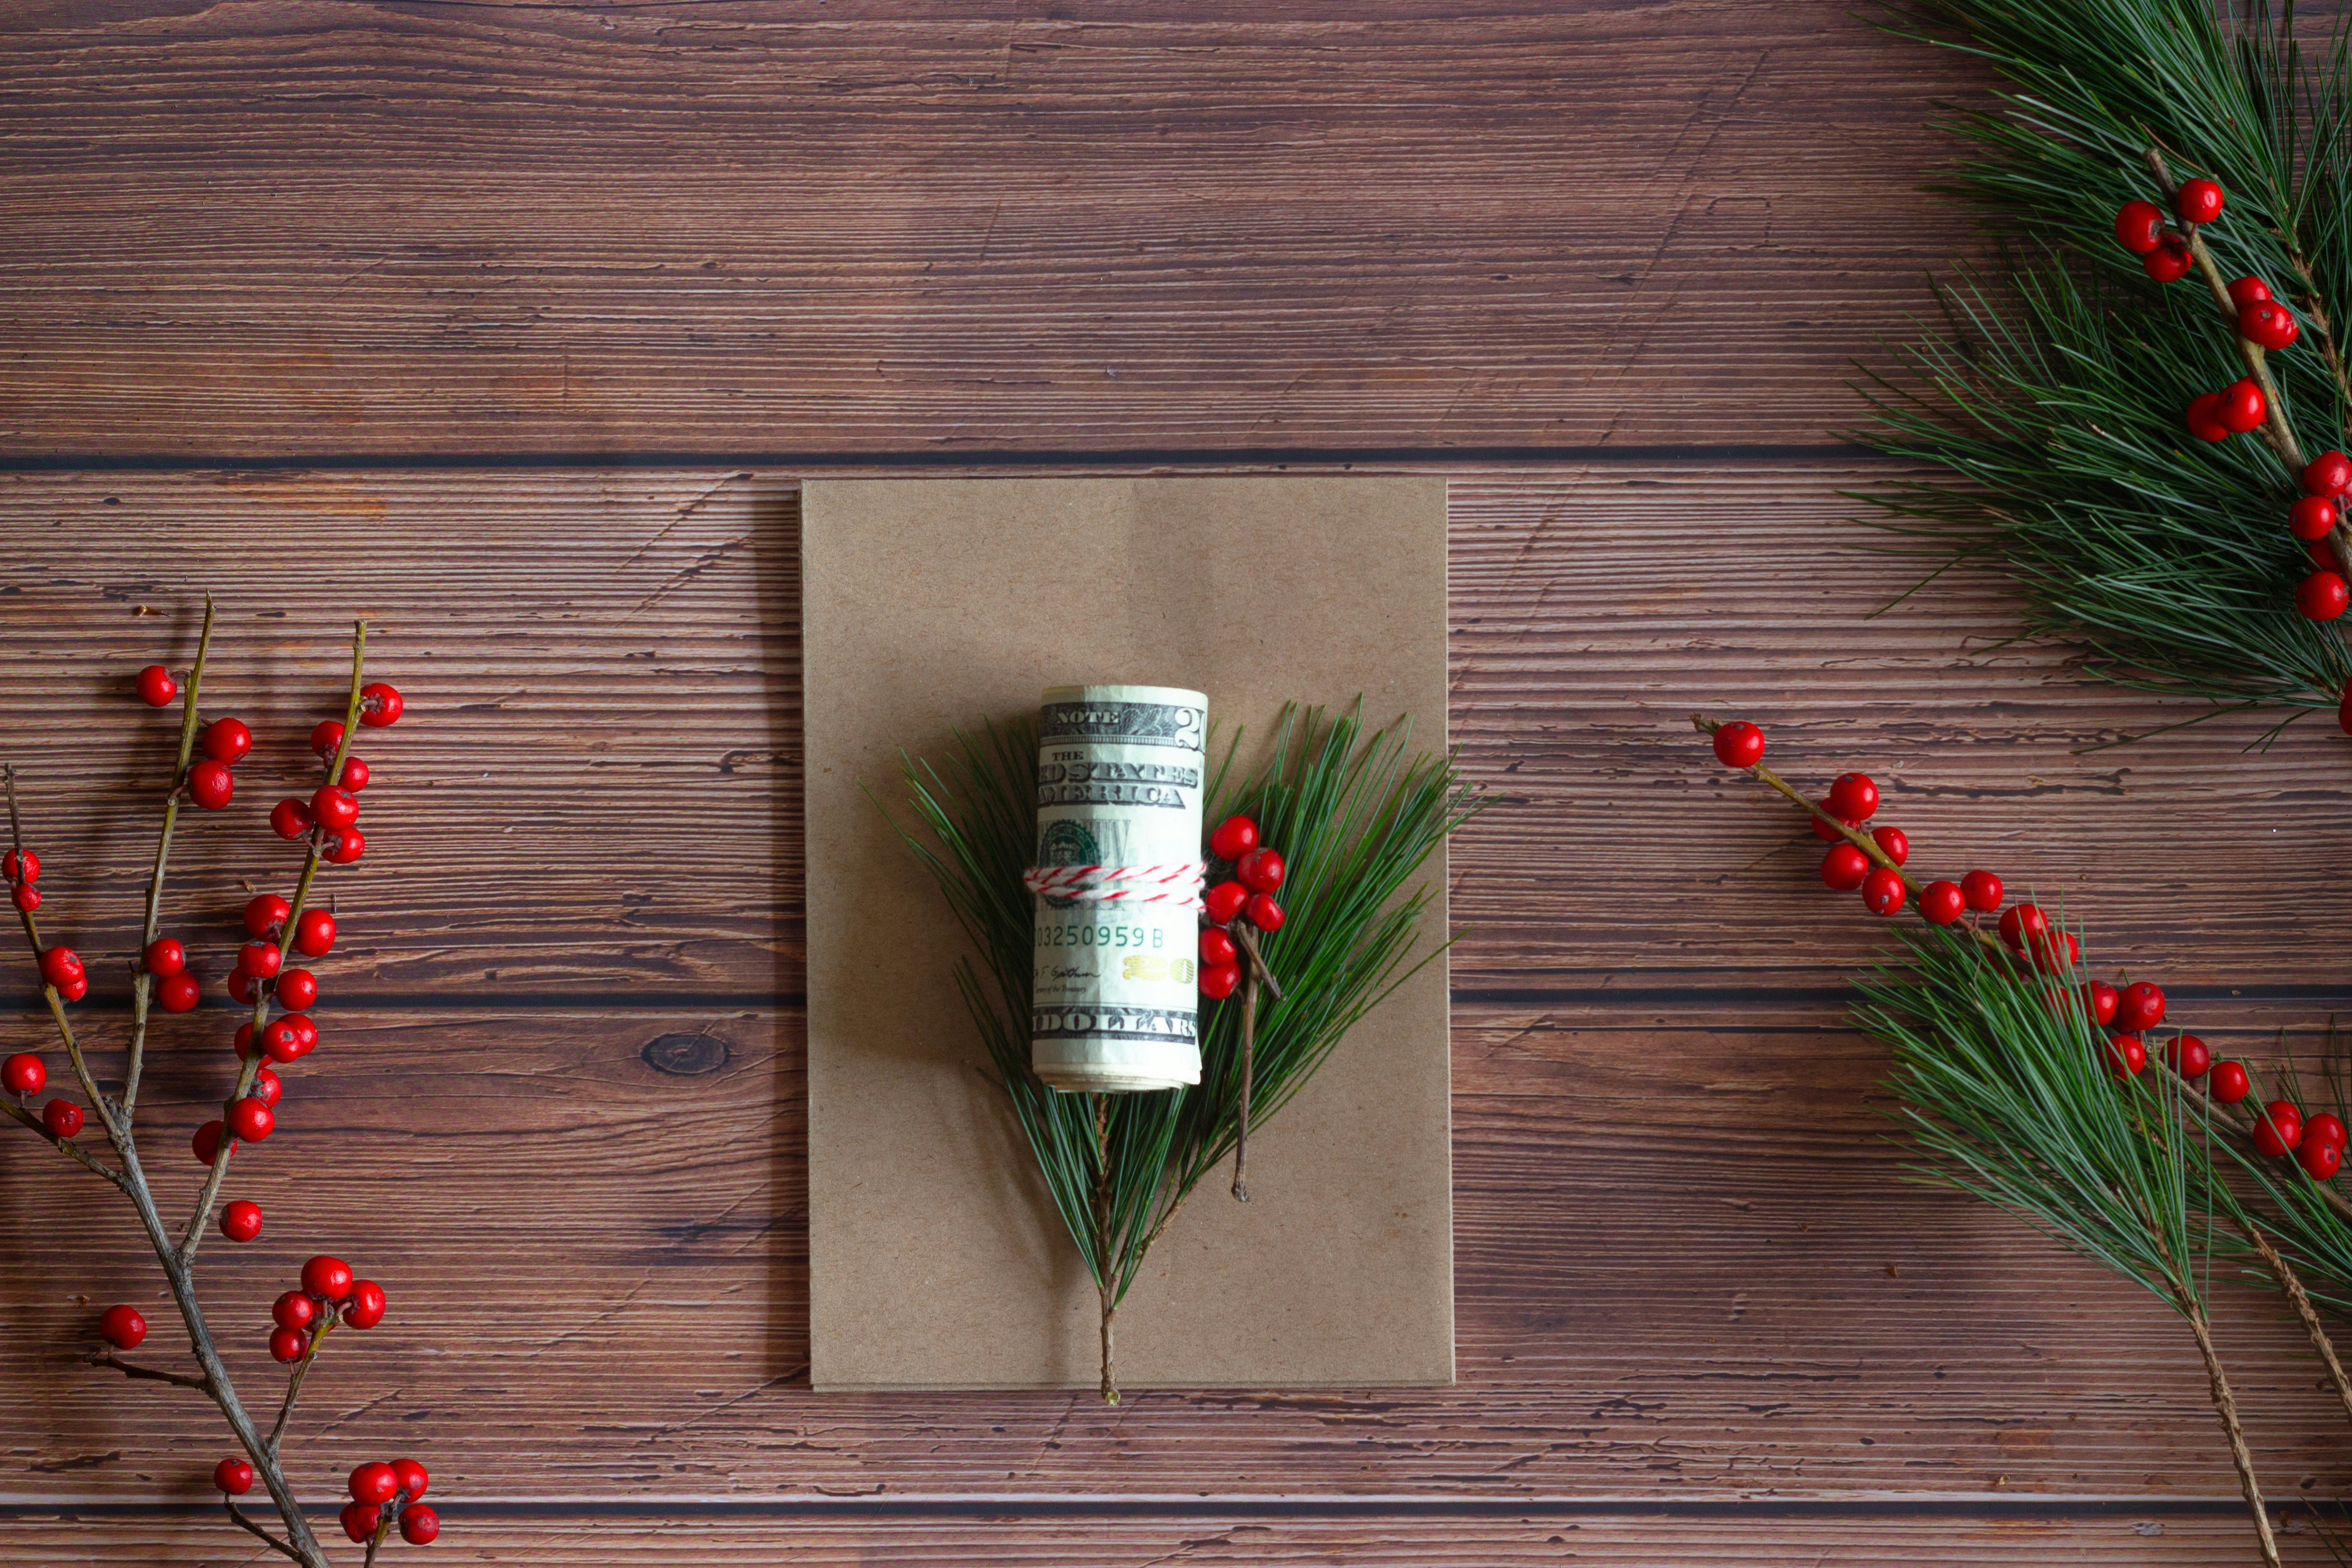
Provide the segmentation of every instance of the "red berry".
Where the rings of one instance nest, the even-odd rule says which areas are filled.
[[[2001,915],[1998,927],[2002,940],[2013,949],[2021,951],[2028,937],[2044,935],[2050,930],[2047,915],[2036,905],[2029,903],[2014,905]]]
[[[2224,200],[2222,189],[2210,179],[2194,178],[2183,183],[2175,193],[2173,200],[2174,212],[2185,222],[2195,225],[2211,224],[2223,211]]]
[[[2124,988],[2118,995],[2116,1013],[2118,1027],[2128,1032],[2140,1032],[2154,1028],[2163,1020],[2166,1013],[2166,998],[2159,988],[2149,982],[2135,982]]]
[[[79,1106],[62,1099],[52,1099],[44,1107],[42,1116],[44,1125],[53,1138],[60,1140],[72,1138],[79,1134],[84,1125],[84,1113]]]
[[[2144,1044],[2136,1035],[2119,1034],[2110,1037],[2105,1048],[2105,1056],[2110,1071],[2118,1076],[2137,1075],[2146,1068],[2147,1059]]]
[[[1212,927],[1202,929],[1198,947],[1201,960],[1205,966],[1234,962],[1238,957],[1239,948],[1233,937],[1223,930]]]
[[[2116,1022],[2119,1007],[2119,995],[2116,988],[2104,982],[2093,980],[2085,983],[2081,991],[2086,1009],[2096,1025],[2105,1027]]]
[[[240,1061],[249,1060],[251,1056],[251,1044],[254,1026],[248,1021],[239,1025],[233,1037],[233,1045]]]
[[[232,1458],[220,1460],[212,1474],[216,1489],[228,1495],[242,1496],[249,1492],[255,1479],[255,1472],[250,1463],[243,1459]]]
[[[2233,280],[2227,286],[2227,291],[2234,308],[2241,310],[2252,304],[2270,300],[2273,298],[2267,285],[2259,277],[2248,274]]]
[[[143,967],[149,974],[160,979],[172,977],[182,973],[186,968],[185,951],[183,944],[175,938],[160,937],[146,946],[142,955]]]
[[[291,907],[287,900],[277,895],[265,894],[249,900],[243,912],[243,926],[250,937],[258,938],[277,936],[281,932],[285,922],[291,916]]]
[[[2270,1102],[2256,1117],[2252,1138],[2259,1152],[2273,1157],[2279,1157],[2296,1147],[2303,1136],[2302,1113],[2290,1102],[2283,1099]]]
[[[250,1005],[255,1001],[254,977],[241,967],[232,969],[225,987],[232,999],[242,1005]]]
[[[2201,1038],[2183,1033],[2167,1045],[2166,1053],[2168,1062],[2175,1071],[2184,1078],[2194,1079],[2204,1075],[2211,1066],[2211,1056],[2209,1049]]]
[[[365,841],[363,833],[354,827],[329,837],[321,852],[321,859],[332,863],[346,864],[357,862],[364,852]]]
[[[1865,905],[1872,913],[1883,916],[1892,915],[1902,908],[1906,899],[1906,888],[1900,873],[1885,866],[1874,866],[1868,872],[1863,885],[1863,898]]]
[[[45,1064],[38,1056],[29,1052],[17,1052],[0,1061],[0,1085],[9,1092],[20,1095],[29,1095],[40,1093],[47,1082]]]
[[[307,968],[286,969],[278,976],[275,994],[281,1006],[296,1011],[304,1010],[314,1005],[318,993],[316,976]]]
[[[158,1001],[165,1012],[183,1013],[195,1009],[201,998],[200,980],[194,974],[184,970],[163,978],[157,988]]]
[[[282,1096],[283,1082],[272,1070],[265,1068],[257,1071],[250,1094],[264,1105],[274,1110]]]
[[[319,1039],[319,1031],[310,1019],[305,1014],[292,1014],[283,1019],[294,1032],[298,1056],[309,1054],[315,1047]]]
[[[2178,237],[2167,236],[2158,246],[2142,257],[2143,271],[2151,279],[2160,284],[2168,284],[2186,276],[2192,268],[2193,261],[2187,245]]]
[[[1821,875],[1825,884],[1836,891],[1850,892],[1862,887],[1872,868],[1867,856],[1857,847],[1850,843],[1840,843],[1832,846],[1825,854],[1821,866]]]
[[[303,1266],[300,1278],[303,1289],[310,1293],[339,1301],[347,1295],[352,1286],[353,1275],[348,1264],[331,1256],[320,1255],[309,1259]]]
[[[268,1139],[274,1128],[274,1112],[259,1099],[248,1095],[233,1103],[228,1109],[226,1120],[229,1133],[242,1142],[256,1143]]]
[[[345,789],[355,794],[365,789],[372,776],[372,770],[365,761],[354,756],[347,756],[341,777],[337,781]]]
[[[381,1527],[383,1511],[376,1506],[354,1501],[344,1506],[340,1514],[341,1526],[349,1539],[355,1542],[364,1542]]]
[[[1235,877],[1254,893],[1271,894],[1282,885],[1286,873],[1284,859],[1277,851],[1262,847],[1246,853],[1235,865]]]
[[[146,1337],[148,1325],[142,1314],[128,1304],[118,1304],[109,1308],[102,1313],[99,1322],[99,1333],[108,1343],[121,1350],[135,1349]]]
[[[15,907],[23,913],[31,913],[38,909],[42,901],[42,895],[37,888],[26,883],[19,883],[12,888],[11,898]]]
[[[2220,393],[2205,392],[2194,397],[2184,412],[2184,422],[2189,433],[2201,441],[2219,442],[2226,439],[2231,433],[2219,418]]]
[[[224,1209],[220,1226],[223,1235],[232,1242],[243,1243],[255,1239],[261,1232],[263,1218],[260,1207],[250,1200],[232,1200]]]
[[[1199,988],[1202,994],[1212,999],[1223,999],[1232,995],[1241,983],[1242,971],[1237,962],[1203,966],[1199,974]]]
[[[2214,415],[2225,428],[2237,434],[2250,432],[2263,423],[2268,412],[2266,399],[2260,386],[2250,378],[2242,378],[2221,391]]]
[[[1211,924],[1221,925],[1228,924],[1241,913],[1250,895],[1249,889],[1237,881],[1227,881],[1209,889],[1203,896],[1204,912]]]
[[[1765,737],[1758,727],[1747,721],[1733,721],[1720,726],[1713,734],[1713,749],[1718,761],[1727,767],[1745,768],[1752,767],[1761,758],[1765,750]]]
[[[312,821],[330,834],[343,831],[357,821],[359,810],[357,803],[349,792],[337,786],[323,786],[314,793],[310,803]]]
[[[2233,1104],[2245,1098],[2251,1092],[2251,1079],[2243,1065],[2234,1061],[2225,1061],[2211,1065],[2210,1085],[2214,1098],[2222,1104]]]
[[[2317,622],[2331,622],[2341,616],[2352,601],[2352,589],[2348,589],[2345,579],[2332,570],[2322,570],[2312,572],[2303,580],[2296,591],[2296,608],[2305,618]]]
[[[142,668],[137,674],[135,683],[138,695],[149,706],[160,707],[168,705],[178,694],[177,684],[165,667],[160,664]]]
[[[252,737],[249,727],[236,718],[225,717],[215,721],[205,728],[200,744],[206,757],[224,765],[234,765],[250,752]]]
[[[2144,256],[2156,249],[2161,240],[2164,217],[2162,211],[2152,203],[2143,200],[2134,200],[2126,203],[2119,210],[2116,220],[2115,230],[2118,243],[2131,254]]]
[[[256,978],[269,978],[278,976],[283,961],[283,956],[275,943],[265,941],[254,941],[244,945],[239,951],[237,967]]]
[[[223,1121],[215,1119],[205,1123],[192,1137],[191,1147],[194,1157],[200,1165],[209,1166],[214,1164],[222,1147]]]
[[[2079,960],[2079,947],[2076,938],[2070,933],[2054,930],[2037,934],[2030,939],[2030,956],[2034,967],[2047,972],[2075,965]],[[2060,956],[2062,944],[2064,956]]]
[[[2315,1140],[2334,1144],[2342,1149],[2352,1138],[2344,1121],[2332,1113],[2322,1112],[2306,1118],[2304,1129],[2304,1142],[2306,1146]]]
[[[86,976],[78,975],[75,978],[58,988],[60,998],[67,1002],[77,1002],[87,995],[89,987]]]
[[[411,1501],[423,1497],[428,1490],[429,1477],[425,1468],[413,1458],[404,1458],[392,1462],[400,1490]]]
[[[309,1340],[301,1331],[289,1328],[279,1328],[273,1331],[268,1341],[268,1350],[273,1360],[282,1364],[290,1364],[300,1360],[308,1348]]]
[[[2257,302],[2242,308],[2238,318],[2238,329],[2241,336],[2269,351],[2281,350],[2292,345],[2299,336],[2299,327],[2292,313],[2276,302]]]
[[[40,873],[40,863],[37,854],[29,851],[10,850],[0,855],[0,877],[13,883],[37,881]]]
[[[1817,838],[1830,842],[1848,841],[1837,824],[1842,820],[1845,828],[1859,829],[1860,820],[1843,820],[1829,812],[1828,801],[1824,800],[1821,804],[1822,812],[1829,814],[1814,814],[1811,816],[1811,830]]]
[[[1249,922],[1261,930],[1268,932],[1278,930],[1285,921],[1285,915],[1278,904],[1270,895],[1261,893],[1252,896],[1245,907]]]
[[[437,1538],[440,1528],[436,1511],[427,1504],[404,1507],[399,1516],[399,1529],[404,1541],[411,1544],[422,1545],[430,1543]]]
[[[348,1478],[348,1490],[353,1500],[364,1504],[380,1504],[389,1501],[398,1490],[397,1476],[390,1464],[381,1461],[369,1461],[355,1468]]]
[[[311,825],[310,807],[300,800],[289,797],[279,801],[272,810],[269,820],[272,830],[282,839],[289,841],[299,839],[308,832]]]
[[[372,683],[362,687],[360,722],[365,727],[383,727],[396,723],[403,714],[404,702],[400,693],[387,683]]]
[[[327,910],[305,910],[299,919],[293,946],[308,957],[322,957],[331,949],[336,936],[336,922]]]
[[[1249,817],[1238,814],[1226,817],[1210,834],[1210,849],[1214,857],[1230,862],[1235,862],[1258,845],[1259,834],[1257,825]]]
[[[1966,908],[1966,895],[1959,883],[1939,879],[1929,883],[1918,898],[1920,915],[1932,925],[1947,925],[1959,919]]]
[[[385,1294],[380,1286],[372,1281],[360,1280],[353,1282],[349,1301],[344,1305],[341,1314],[344,1322],[354,1329],[364,1330],[377,1326],[384,1315],[387,1304]]]
[[[1908,849],[1907,835],[1898,828],[1886,826],[1874,829],[1871,836],[1885,854],[1898,866],[1907,862]]]
[[[2342,1144],[2313,1140],[2307,1134],[2297,1150],[2297,1159],[2300,1166],[2313,1179],[2324,1181],[2332,1178],[2343,1166],[2346,1150]]]
[[[2352,457],[2340,451],[2332,450],[2322,454],[2305,465],[2300,475],[2301,486],[2307,495],[2337,497],[2352,487]]]
[[[1866,821],[1877,810],[1880,802],[1879,790],[1873,780],[1862,773],[1854,772],[1838,776],[1832,782],[1828,800],[1829,808],[1834,815],[1852,822]]]
[[[345,732],[342,723],[327,719],[315,726],[310,736],[310,744],[312,750],[323,759],[331,759],[333,754],[342,743]]]
[[[265,1055],[271,1061],[284,1064],[299,1060],[304,1053],[301,1048],[299,1032],[288,1017],[272,1020],[264,1027],[261,1037]]]
[[[39,969],[45,980],[49,984],[61,988],[84,975],[84,967],[77,953],[69,947],[59,946],[47,948],[39,956]]]
[[[2304,496],[2291,506],[2289,516],[2290,532],[2298,539],[2307,541],[2322,539],[2336,527],[2338,515],[2337,507],[2330,498],[2323,496]]]
[[[317,1304],[310,1296],[298,1290],[289,1290],[273,1301],[272,1321],[278,1327],[295,1330],[307,1330],[318,1316]]]

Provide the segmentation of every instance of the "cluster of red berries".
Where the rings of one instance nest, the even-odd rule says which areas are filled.
[[[282,799],[270,811],[270,827],[283,839],[293,841],[312,835],[324,861],[344,865],[358,861],[365,851],[365,838],[356,826],[360,812],[356,794],[366,787],[372,773],[362,758],[345,756],[339,776],[330,779],[306,800],[298,796]],[[360,723],[366,727],[383,727],[397,722],[404,705],[400,694],[387,684],[374,683],[362,687]],[[345,738],[345,727],[330,719],[315,726],[309,739],[313,751],[330,766]]]
[[[39,1056],[31,1052],[16,1052],[0,1061],[0,1087],[23,1101],[40,1093],[47,1083],[46,1065]],[[42,1109],[43,1126],[53,1139],[60,1141],[76,1137],[84,1126],[85,1115],[79,1105],[60,1097],[51,1099]]]
[[[1224,819],[1210,834],[1209,846],[1213,858],[1227,864],[1233,875],[1210,887],[1203,896],[1205,925],[1200,936],[1200,991],[1213,1000],[1230,997],[1242,984],[1241,950],[1228,928],[1236,918],[1245,917],[1250,925],[1266,933],[1280,929],[1286,915],[1273,896],[1285,879],[1286,869],[1281,853],[1260,843],[1260,829],[1252,818],[1236,814]]]
[[[0,878],[9,883],[13,904],[20,913],[29,914],[39,909],[43,897],[36,885],[40,871],[39,858],[29,851],[11,850],[0,855]]]
[[[434,1509],[418,1501],[427,1488],[428,1477],[423,1466],[410,1458],[389,1461],[370,1461],[354,1468],[348,1479],[347,1488],[353,1500],[342,1509],[340,1518],[348,1539],[359,1543],[379,1533],[394,1519],[404,1540],[412,1544],[424,1545],[436,1539],[440,1523]]]
[[[371,1329],[383,1320],[388,1301],[383,1289],[373,1281],[355,1279],[350,1266],[340,1259],[322,1255],[311,1258],[302,1266],[299,1288],[283,1292],[273,1303],[272,1317],[275,1327],[268,1343],[270,1355],[282,1364],[299,1361],[307,1354],[317,1333],[338,1311],[344,1324],[361,1330]]]
[[[2116,219],[2116,238],[2128,251],[2141,257],[2144,272],[2159,284],[2174,282],[2186,276],[2193,266],[2188,235],[2198,225],[2216,221],[2225,206],[2222,189],[2210,180],[2197,178],[2183,183],[2173,195],[2174,211],[2186,230],[2168,228],[2164,212],[2154,204],[2141,199],[2126,203]]]

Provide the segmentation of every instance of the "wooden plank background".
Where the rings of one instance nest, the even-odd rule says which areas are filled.
[[[2112,751],[2084,748],[2188,716],[2018,643],[1998,584],[1953,578],[1876,620],[1922,569],[1874,549],[1845,495],[1895,473],[1833,434],[1855,414],[1841,378],[1928,304],[1924,273],[1976,242],[1916,185],[1948,152],[1923,128],[1931,102],[1984,84],[1832,4],[1118,7],[1087,19],[988,6],[251,4],[168,10],[26,5],[0,42],[0,749],[25,771],[54,925],[90,955],[127,954],[167,723],[124,696],[127,671],[192,645],[197,591],[222,597],[218,698],[262,733],[229,819],[197,821],[175,862],[176,924],[223,969],[235,908],[288,859],[257,827],[335,693],[352,613],[413,711],[371,744],[370,854],[348,877],[316,1055],[236,1180],[271,1216],[261,1243],[207,1251],[208,1295],[247,1386],[267,1385],[266,1303],[302,1256],[331,1243],[393,1290],[393,1316],[322,1364],[294,1452],[320,1504],[357,1458],[413,1450],[433,1466],[457,1561],[1671,1563],[2246,1561],[2245,1531],[2191,1350],[2161,1309],[1977,1207],[1908,1184],[1881,1118],[1880,1054],[1840,1024],[1843,979],[1875,952],[1874,922],[1813,883],[1810,837],[1710,766],[1681,716],[1696,705],[1765,721],[1793,775],[1870,767],[1927,866],[1988,864],[2083,913],[2099,960],[2159,977],[2206,1036],[2256,1051],[2350,1000],[2333,919],[2342,737],[2304,726],[2264,752],[2227,721]],[[806,1389],[802,927],[795,507],[801,476],[920,465],[974,472],[1329,466],[1452,477],[1454,723],[1468,768],[1501,798],[1454,856],[1459,1387],[1336,1395],[814,1396]],[[217,1427],[192,1399],[76,1366],[93,1304],[156,1296],[152,1266],[108,1196],[19,1139],[0,1162],[0,1563],[247,1560],[205,1502]],[[2346,1492],[2341,1421],[2267,1301],[2229,1295],[2221,1321],[2265,1478],[2281,1501]],[[146,1113],[174,1206],[195,1185],[177,1146],[226,1081],[225,1009],[164,1021]],[[19,1008],[0,1040],[37,1044],[40,1019]],[[98,964],[93,1017],[127,988]]]

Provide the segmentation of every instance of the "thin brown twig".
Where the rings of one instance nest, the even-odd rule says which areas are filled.
[[[79,1083],[106,1133],[118,1148],[128,1126],[118,1117],[118,1108],[100,1091],[64,1010],[64,1000],[55,987],[42,976],[42,992]],[[12,845],[21,856],[23,850],[21,821],[16,801],[13,765],[0,765],[0,791],[5,792],[11,821]],[[37,966],[45,951],[35,915],[30,910],[18,908],[19,920]]]
[[[121,1174],[103,1164],[71,1139],[58,1139],[52,1137],[43,1121],[25,1108],[11,1102],[0,1101],[0,1109],[52,1144],[62,1154],[75,1160],[88,1169],[120,1188],[124,1185]]]
[[[1099,1299],[1100,1396],[1106,1405],[1120,1402],[1114,1372],[1114,1321],[1116,1303],[1113,1292],[1113,1266],[1110,1233],[1111,1200],[1108,1157],[1109,1097],[1098,1094],[1096,1098],[1097,1169],[1095,1186],[1097,1268]]]
[[[93,1352],[83,1357],[89,1364],[111,1367],[131,1379],[160,1382],[210,1394],[212,1385],[205,1375],[183,1374],[142,1366],[121,1360],[116,1354],[110,1350]]]
[[[2189,1292],[2176,1281],[2174,1287],[2178,1304],[2189,1323],[2208,1373],[2210,1396],[2228,1439],[2243,1496],[2257,1531],[2259,1546],[2267,1568],[2280,1568],[2280,1558],[2267,1511],[2236,1408],[2234,1396],[2215,1348],[2202,1307]]]
[[[263,1526],[241,1511],[233,1500],[224,1498],[224,1505],[231,1520],[275,1550],[299,1563],[307,1563],[308,1560],[289,1544],[268,1532]]]
[[[215,609],[211,594],[207,593],[198,648],[183,696],[184,704],[176,762],[165,794],[163,821],[148,890],[139,959],[134,963],[132,1030],[127,1056],[121,1101],[126,1124],[133,1119],[142,1070],[153,978],[144,964],[144,952],[160,936],[161,901],[178,810],[191,761],[198,726],[200,690],[214,628]]]
[[[338,1320],[331,1309],[315,1333],[311,1336],[303,1354],[289,1375],[280,1410],[265,1441],[265,1447],[274,1457],[289,1420],[308,1372],[325,1339]]]
[[[2238,1228],[2246,1235],[2289,1300],[2348,1417],[2352,1417],[2352,1386],[2324,1325],[2296,1272],[2255,1223],[2241,1218]]]

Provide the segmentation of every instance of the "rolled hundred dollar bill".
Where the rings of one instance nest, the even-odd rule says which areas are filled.
[[[1033,1068],[1041,1081],[1060,1091],[1139,1092],[1199,1082],[1197,962],[1205,753],[1205,696],[1197,692],[1138,685],[1051,687],[1043,694],[1038,763],[1033,1014]]]

